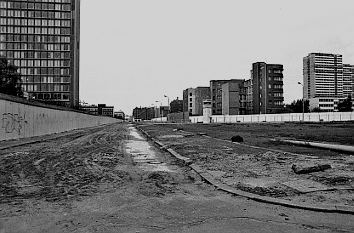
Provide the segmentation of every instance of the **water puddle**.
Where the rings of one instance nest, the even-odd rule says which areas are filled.
[[[159,161],[157,154],[158,152],[151,146],[147,140],[142,137],[134,127],[129,127],[131,139],[126,141],[126,152],[132,155],[133,159],[142,170],[147,171],[158,171],[175,172],[170,169],[166,163]]]

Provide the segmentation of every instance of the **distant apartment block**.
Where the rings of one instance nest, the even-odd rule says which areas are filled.
[[[80,0],[0,0],[0,56],[6,57],[12,63],[18,67],[22,77],[22,85],[23,91],[27,92],[31,98],[43,101],[48,101],[56,104],[75,107],[79,106],[79,53],[80,31]]]
[[[232,80],[221,85],[222,101],[222,114],[225,115],[238,115],[245,114],[246,110],[246,92],[244,86],[245,80]]]
[[[229,79],[231,80],[211,80],[210,83],[210,96],[212,103],[212,114],[215,115],[222,115],[223,113],[223,107],[222,100],[223,96],[222,91],[222,87],[224,84],[231,83],[237,83],[243,80],[233,79]],[[226,98],[225,95],[224,98]]]
[[[343,97],[346,98],[350,95],[353,100],[354,98],[354,65],[347,64],[343,64]]]
[[[150,120],[154,118],[155,118],[155,108],[153,107],[137,107],[133,109],[133,114],[132,114],[134,119],[137,120]]]
[[[252,79],[251,79],[244,81],[245,96],[246,100],[245,101],[245,114],[253,114],[253,96],[252,83]]]
[[[97,105],[84,105],[80,106],[80,110],[81,110],[93,115],[99,115],[113,117],[114,115],[114,107],[112,106],[106,106],[106,104],[99,104]]]
[[[198,116],[203,115],[203,100],[208,99],[210,99],[210,88],[208,87],[199,87],[195,88],[189,88],[183,91],[183,111],[188,111],[190,115],[194,115],[195,116],[200,115]]]
[[[98,104],[98,115],[113,117],[114,117],[114,107],[112,106],[106,106],[106,104]]]
[[[125,113],[121,110],[114,112],[114,118],[121,119],[121,120],[125,120]]]
[[[354,71],[353,65],[343,64],[342,55],[338,54],[320,53],[311,53],[303,59],[303,85],[304,83],[303,92],[304,98],[309,100],[310,105],[310,109],[318,108],[325,111],[337,111],[338,103],[349,96],[349,95],[353,97],[353,89],[354,81],[353,79]]]
[[[337,98],[343,96],[343,70],[342,55],[337,54],[315,53],[310,53],[308,56],[304,57],[303,62],[304,86],[304,97],[308,99],[320,97],[328,97]]]
[[[96,105],[82,105],[84,106],[80,106],[80,110],[81,110],[93,115],[98,115],[98,106]]]
[[[217,80],[211,80],[209,90],[206,87],[192,88],[185,89],[183,93],[184,109],[189,111],[191,115],[202,115],[203,111],[203,100],[211,99],[212,115],[234,115],[257,114],[269,114],[282,112],[284,108],[283,85],[283,65],[279,64],[268,64],[264,62],[257,62],[252,64],[251,77],[249,80],[239,79]]]
[[[252,64],[251,76],[252,94],[252,110],[253,114],[268,114],[277,113],[281,111],[284,107],[283,88],[283,65],[279,64],[268,64],[264,62],[257,62]]]

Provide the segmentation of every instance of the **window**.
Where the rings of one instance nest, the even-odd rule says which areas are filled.
[[[276,101],[273,103],[277,106],[282,106],[283,105],[282,101]]]

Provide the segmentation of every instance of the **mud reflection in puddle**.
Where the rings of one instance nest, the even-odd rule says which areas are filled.
[[[134,127],[129,127],[131,139],[126,141],[126,152],[132,155],[134,162],[136,162],[140,168],[141,168],[145,171],[160,171],[175,172],[169,168],[166,163],[159,161],[157,157],[156,152],[153,147],[151,147],[147,140],[144,139],[138,132]]]

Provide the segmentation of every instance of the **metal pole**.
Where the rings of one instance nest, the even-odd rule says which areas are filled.
[[[302,103],[303,107],[302,105],[302,120],[304,123],[304,107],[305,109],[304,105],[305,107],[304,98],[304,91],[303,89],[303,94]],[[300,84],[304,90],[304,85],[300,82],[297,83]]]
[[[167,117],[166,115],[167,119],[167,123],[168,121],[168,116],[170,113],[170,104],[169,97],[166,95],[164,95],[165,99],[166,97],[168,101],[168,106]]]
[[[304,107],[305,109],[304,96],[302,100],[303,104],[303,107],[302,111],[303,109],[302,114],[302,119],[304,123]]]

